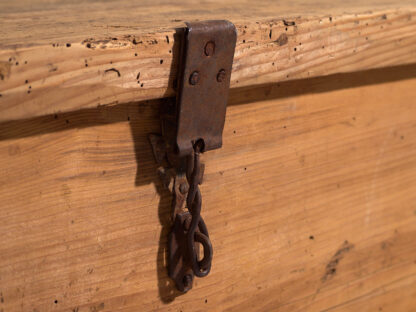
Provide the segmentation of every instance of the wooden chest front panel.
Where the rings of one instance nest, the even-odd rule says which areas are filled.
[[[153,310],[180,311],[335,311],[349,310],[372,311],[413,311],[416,304],[416,131],[415,78],[398,80],[416,69],[411,66],[379,72],[321,78],[234,92],[231,96],[224,133],[223,148],[203,155],[206,169],[202,190],[204,219],[208,225],[214,249],[213,269],[209,277],[198,279],[189,294],[178,296],[165,270],[166,241],[169,228],[170,193],[161,186],[147,137],[148,132],[159,132],[158,102],[141,102],[0,124],[0,311],[144,311]],[[380,75],[388,75],[392,81],[375,84]],[[363,86],[343,85],[355,79],[360,79]]]

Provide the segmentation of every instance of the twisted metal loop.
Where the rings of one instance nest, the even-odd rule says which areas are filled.
[[[188,250],[193,272],[197,277],[205,277],[210,271],[213,251],[207,228],[201,216],[200,216],[202,201],[201,193],[199,188],[201,172],[200,154],[203,146],[197,142],[194,147],[193,160],[191,157],[188,166],[190,172],[188,178],[189,184],[190,186],[187,198],[187,206],[192,218],[187,235]],[[195,242],[200,243],[203,247],[204,251],[204,255],[202,259],[198,261],[198,256],[195,249]]]

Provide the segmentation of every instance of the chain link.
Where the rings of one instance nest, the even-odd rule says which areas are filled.
[[[207,228],[203,219],[200,215],[202,203],[202,199],[199,185],[201,182],[201,167],[200,156],[202,148],[201,143],[197,142],[194,146],[193,158],[190,157],[188,165],[189,172],[188,174],[189,190],[187,198],[187,206],[192,218],[187,235],[188,250],[193,272],[197,277],[205,277],[210,271],[213,251]],[[195,242],[199,243],[203,246],[204,254],[203,258],[199,261],[195,246]]]

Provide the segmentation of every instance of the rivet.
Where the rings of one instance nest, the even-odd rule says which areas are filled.
[[[195,85],[199,82],[200,76],[199,78],[199,73],[196,71],[195,71],[190,75],[189,82],[191,85]]]
[[[217,77],[217,81],[220,82],[224,81],[226,77],[226,73],[224,69],[222,69],[218,72]]]
[[[215,50],[215,43],[212,41],[208,41],[210,42],[206,43],[204,51],[206,56],[212,56],[214,54]]]

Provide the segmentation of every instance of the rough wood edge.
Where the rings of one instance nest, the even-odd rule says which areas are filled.
[[[155,32],[156,33],[103,38],[87,38],[81,42],[24,47],[0,51],[0,122],[94,107],[174,96],[173,84],[176,76],[178,45],[174,30]],[[231,80],[231,88],[252,86],[289,80],[414,63],[416,59],[416,8],[390,10],[366,13],[266,21],[236,24],[238,36]]]

